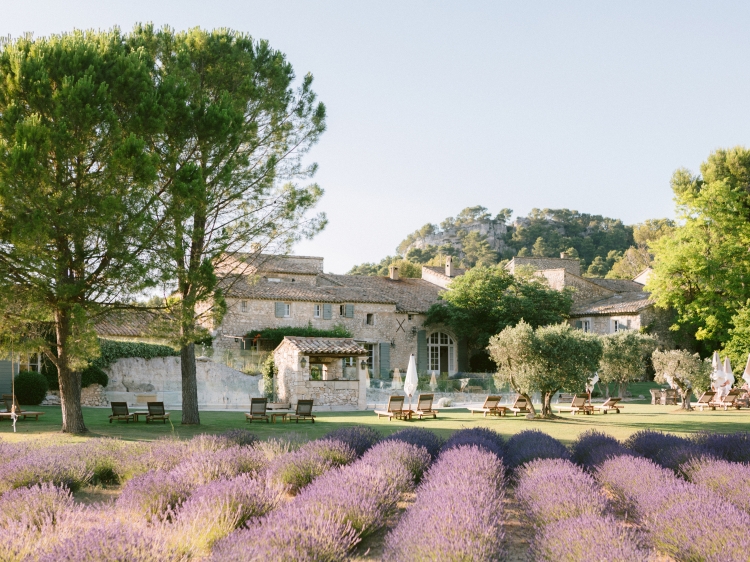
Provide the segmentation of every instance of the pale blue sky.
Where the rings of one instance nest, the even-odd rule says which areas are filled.
[[[557,2],[277,1],[161,1],[5,0],[0,34],[16,36],[28,31],[43,35],[79,28],[131,28],[136,21],[181,28],[231,27],[269,40],[273,47],[285,52],[300,76],[309,71],[315,76],[315,89],[328,108],[328,129],[310,156],[321,165],[316,179],[327,192],[319,208],[327,212],[331,223],[323,234],[296,247],[296,253],[326,257],[326,270],[341,273],[357,262],[374,261],[390,253],[404,236],[427,222],[438,222],[468,206],[482,204],[494,212],[506,206],[523,215],[534,207],[563,207],[620,218],[627,223],[673,214],[669,180],[674,169],[684,166],[695,171],[713,149],[750,143],[750,41],[750,4],[739,2],[601,2]]]

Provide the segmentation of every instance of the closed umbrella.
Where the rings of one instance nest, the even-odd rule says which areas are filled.
[[[429,384],[430,389],[434,392],[438,387],[438,383],[436,379],[436,374],[434,371],[431,376],[431,378]]]
[[[414,354],[411,354],[406,376],[404,380],[404,392],[409,398],[409,409],[411,409],[411,400],[412,396],[417,389],[418,383],[418,379],[415,358]]]
[[[588,394],[588,399],[590,405],[591,403],[591,394],[594,389],[595,385],[599,380],[598,373],[594,373],[593,377],[587,380],[586,386],[586,390]]]
[[[724,381],[724,375],[722,363],[720,359],[717,351],[715,351],[712,358],[712,372],[711,376],[712,384],[712,389],[720,395],[721,391],[721,386]]]
[[[748,356],[748,360],[742,377],[750,386],[750,353]]]
[[[397,390],[401,388],[402,387],[402,383],[399,369],[397,367],[394,371],[392,383],[392,389]]]
[[[712,361],[712,371],[715,372],[719,371],[722,367],[718,351],[713,352]]]
[[[724,364],[724,382],[722,386],[722,397],[724,397],[728,394],[734,383],[735,379],[731,366],[729,357],[725,357]]]

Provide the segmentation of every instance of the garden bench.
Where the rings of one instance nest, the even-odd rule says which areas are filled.
[[[493,415],[504,416],[507,408],[503,406],[498,406],[501,400],[501,396],[487,396],[482,407],[478,408],[469,408],[469,410],[474,416],[474,413],[482,413],[485,418],[488,414]]]
[[[17,399],[18,398],[11,394],[9,395],[3,395],[3,400],[4,400],[7,411],[3,417],[11,418],[13,404],[15,404],[15,412],[19,419],[33,416],[37,420],[40,415],[44,415],[44,412],[22,410],[22,409]]]

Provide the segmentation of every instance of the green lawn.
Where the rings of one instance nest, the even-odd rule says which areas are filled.
[[[116,437],[128,440],[151,440],[169,436],[188,438],[199,433],[219,433],[232,428],[246,428],[263,438],[283,435],[293,431],[306,438],[313,439],[341,426],[368,425],[386,434],[407,427],[421,427],[428,428],[445,437],[457,429],[481,426],[492,428],[507,437],[525,429],[539,429],[565,442],[570,442],[581,432],[595,427],[622,440],[640,429],[654,429],[683,434],[706,430],[718,432],[750,431],[750,410],[691,412],[684,413],[676,406],[653,406],[642,402],[626,404],[622,414],[596,414],[587,416],[564,414],[560,420],[527,420],[523,417],[485,418],[478,416],[472,417],[466,409],[442,410],[437,420],[392,421],[378,420],[373,412],[319,412],[315,425],[309,422],[268,424],[259,422],[246,423],[243,412],[201,412],[202,426],[181,426],[179,412],[171,413],[175,419],[172,424],[147,424],[142,420],[137,423],[108,422],[109,409],[84,408],[84,415],[91,437]],[[38,407],[46,413],[39,421],[27,420],[17,422],[17,433],[13,435],[10,421],[0,421],[0,437],[9,440],[20,440],[45,436],[59,436],[63,439],[81,439],[60,435],[61,415],[59,407]]]

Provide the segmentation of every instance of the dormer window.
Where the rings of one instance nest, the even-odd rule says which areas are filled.
[[[281,281],[281,279],[279,278],[267,278],[267,281],[271,283],[280,283]]]

